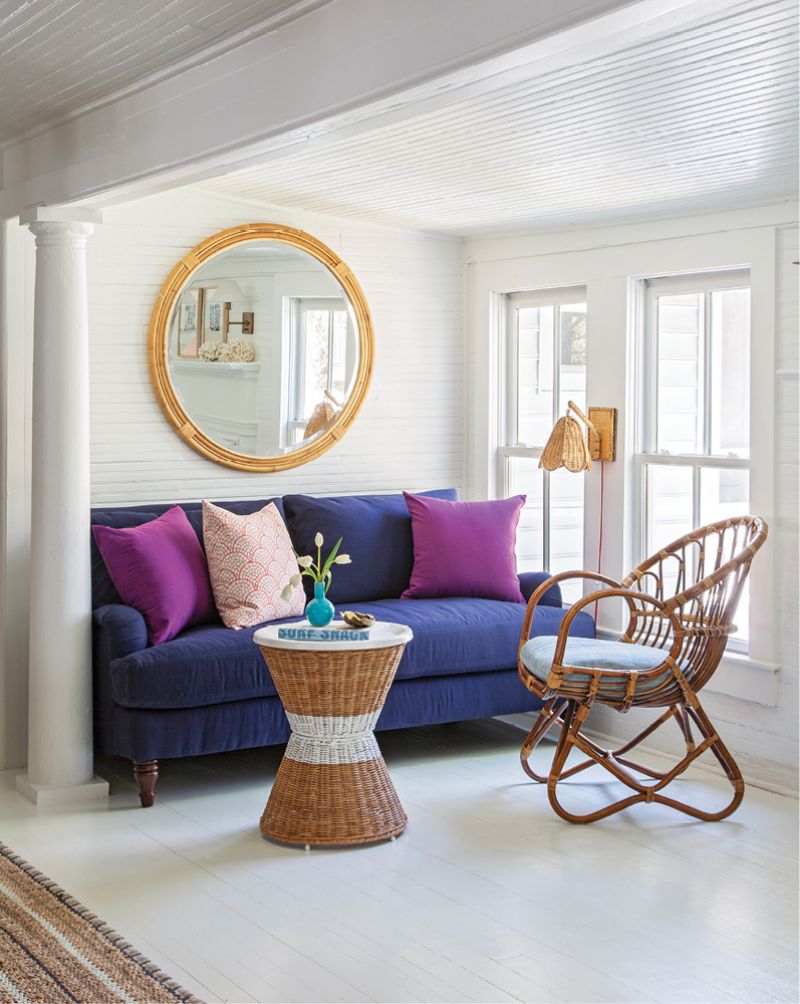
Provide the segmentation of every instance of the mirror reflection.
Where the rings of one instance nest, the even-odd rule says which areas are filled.
[[[331,427],[352,392],[359,362],[356,316],[344,289],[326,266],[304,250],[276,240],[259,240],[236,245],[213,256],[195,271],[175,301],[169,324],[167,361],[172,384],[187,415],[212,441],[227,449],[255,457],[278,456],[304,445]]]

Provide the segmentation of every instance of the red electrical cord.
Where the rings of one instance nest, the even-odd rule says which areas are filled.
[[[600,495],[599,535],[597,568],[598,574],[602,574],[602,557],[603,535],[604,488],[604,461],[600,461],[600,474],[601,478]],[[599,601],[596,600],[594,614],[595,624],[597,624],[598,608]],[[600,582],[595,586],[600,589]]]

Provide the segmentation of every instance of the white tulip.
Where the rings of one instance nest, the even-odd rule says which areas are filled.
[[[351,557],[347,554],[339,554],[334,560],[334,564],[340,564],[345,565],[351,563]]]
[[[290,580],[289,584],[293,589],[300,585],[302,578],[299,573],[292,576]]]
[[[304,569],[309,567],[313,562],[312,556],[304,556],[298,557],[297,562],[300,567]]]
[[[290,581],[284,588],[281,593],[281,596],[284,601],[288,601],[291,597],[294,590],[292,583]]]
[[[315,537],[315,546],[320,547],[323,545],[324,541],[323,535],[318,531]]]

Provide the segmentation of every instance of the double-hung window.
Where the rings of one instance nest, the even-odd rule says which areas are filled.
[[[507,299],[502,436],[499,454],[498,484],[503,495],[526,494],[527,501],[521,515],[517,540],[519,571],[546,569],[554,573],[583,567],[584,478],[563,469],[549,473],[538,469],[539,457],[557,418],[564,413],[570,398],[585,409],[587,316],[585,288],[566,288],[532,293],[513,293]],[[565,602],[578,599],[580,584],[571,594],[569,583],[564,591]]]
[[[645,315],[639,409],[642,420],[638,461],[640,480],[639,547],[643,557],[699,526],[748,512],[750,469],[750,279],[746,270],[646,280]],[[740,601],[737,618],[738,630],[728,647],[747,650],[749,605],[746,591]]]
[[[316,405],[326,401],[326,390],[338,401],[343,401],[347,392],[348,311],[344,299],[332,298],[292,298],[291,303],[291,321],[292,337],[289,372],[292,376],[289,392],[288,428],[286,438],[287,446],[302,441],[305,427]]]

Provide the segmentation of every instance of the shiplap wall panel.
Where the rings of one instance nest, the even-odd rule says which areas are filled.
[[[461,254],[459,242],[273,208],[256,207],[187,192],[162,196],[110,210],[89,243],[92,504],[122,504],[149,501],[267,497],[292,491],[316,494],[464,486],[463,369]],[[180,440],[162,414],[151,387],[146,348],[150,311],[162,283],[173,264],[195,244],[219,229],[256,220],[285,223],[311,232],[333,248],[351,266],[362,285],[373,315],[376,335],[375,371],[367,400],[353,427],[335,448],[315,462],[280,474],[244,474],[208,462]]]
[[[800,365],[800,266],[793,263],[800,258],[800,241],[797,227],[786,227],[777,231],[777,257],[776,432],[775,456],[776,470],[776,524],[773,528],[779,560],[776,571],[776,604],[779,616],[780,661],[783,668],[780,678],[781,695],[778,704],[788,710],[786,724],[790,734],[797,735],[798,676],[800,672],[798,621],[800,610],[800,566],[798,562],[800,543],[800,383],[797,376]]]

